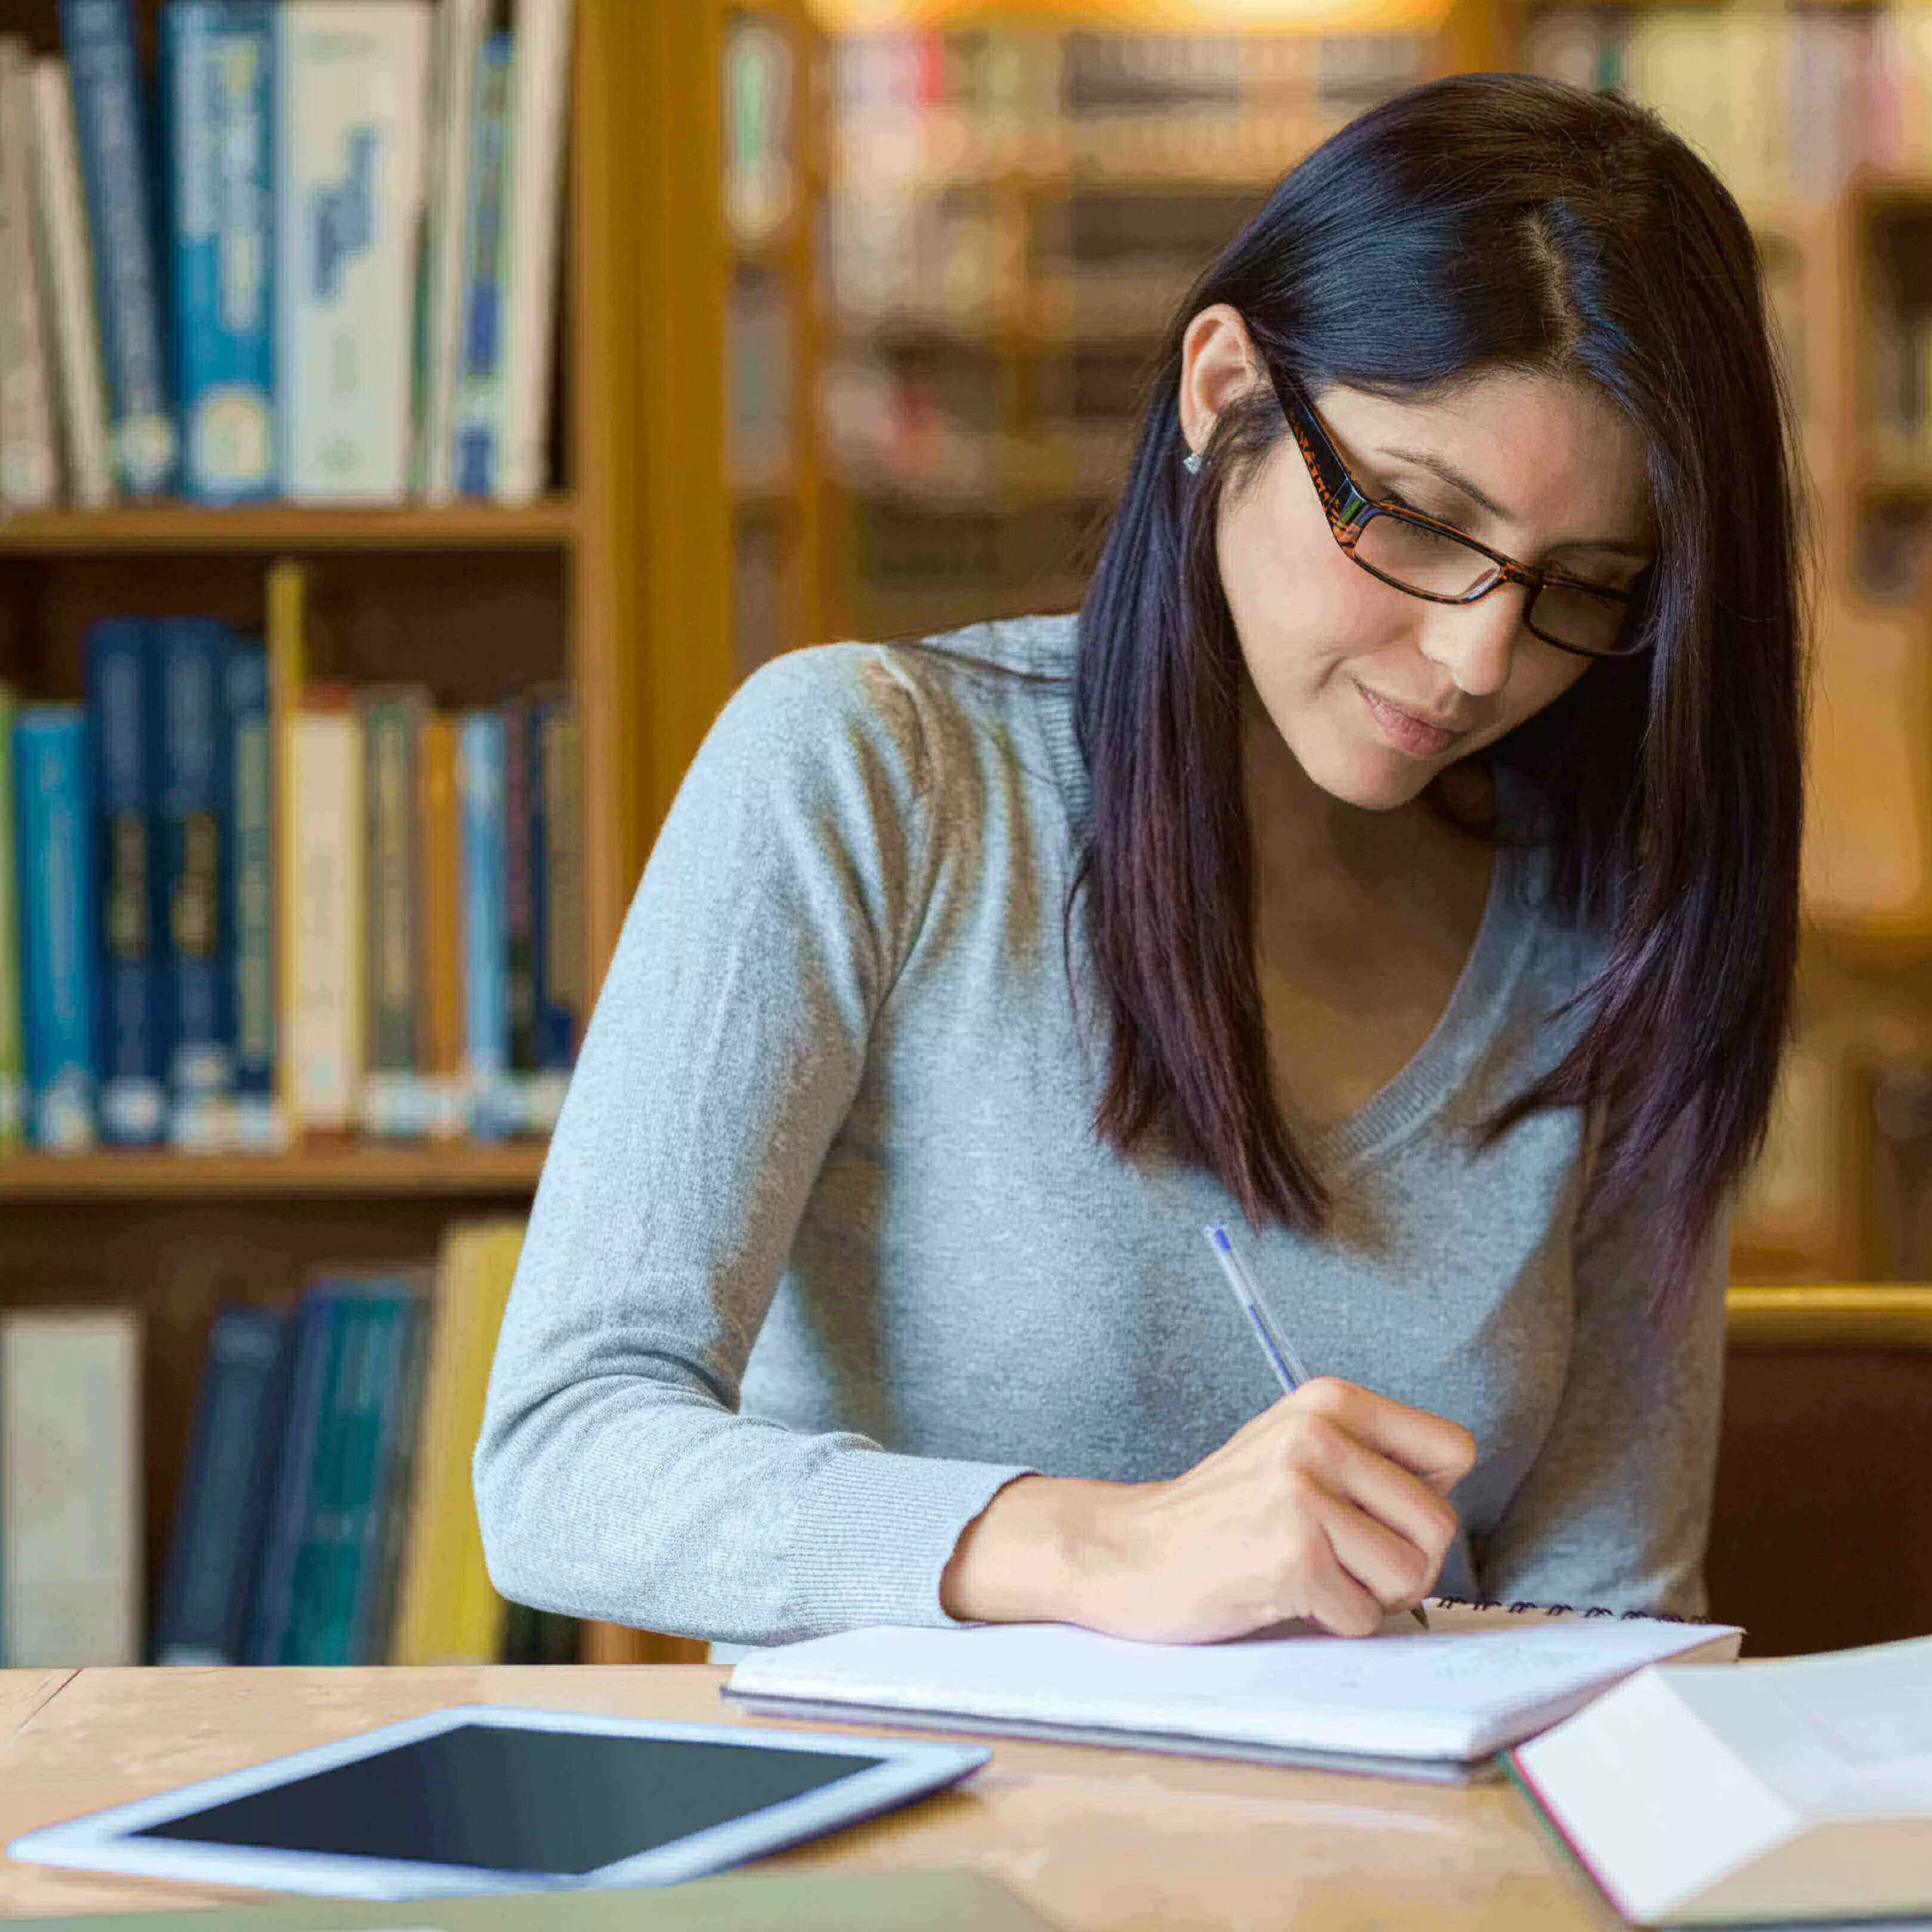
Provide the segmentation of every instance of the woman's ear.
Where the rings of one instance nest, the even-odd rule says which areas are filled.
[[[1180,428],[1191,451],[1203,451],[1212,433],[1216,420],[1229,401],[1253,384],[1257,377],[1258,358],[1241,317],[1233,307],[1223,303],[1204,309],[1192,318],[1183,335],[1179,397]]]

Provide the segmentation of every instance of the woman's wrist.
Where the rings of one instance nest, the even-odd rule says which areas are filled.
[[[1097,1555],[1110,1540],[1103,1527],[1112,1507],[1130,1484],[1031,1475],[1017,1478],[1000,1490],[962,1532],[941,1579],[940,1603],[947,1614],[966,1622],[1092,1621]]]

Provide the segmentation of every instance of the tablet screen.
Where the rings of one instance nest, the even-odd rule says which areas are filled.
[[[627,1735],[467,1724],[144,1829],[130,1836],[577,1876],[875,1767],[878,1756]]]

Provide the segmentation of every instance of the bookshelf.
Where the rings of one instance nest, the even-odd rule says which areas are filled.
[[[380,1199],[401,1194],[463,1198],[521,1196],[533,1191],[541,1168],[544,1149],[536,1143],[476,1143],[452,1147],[349,1145],[334,1149],[306,1147],[285,1154],[192,1156],[140,1150],[0,1162],[0,1203],[109,1205],[178,1200],[208,1203],[265,1198]]]
[[[561,495],[533,506],[500,507],[482,503],[366,509],[315,508],[286,505],[224,509],[172,504],[123,506],[103,510],[21,512],[0,520],[0,557],[24,559],[192,552],[205,555],[310,555],[341,551],[406,552],[441,551],[564,550],[577,543],[579,521],[576,502]]]
[[[0,672],[27,697],[78,698],[85,626],[105,614],[205,611],[260,634],[266,566],[291,558],[311,570],[315,617],[311,669],[352,683],[420,680],[444,706],[485,703],[540,680],[562,683],[574,697],[583,737],[583,934],[594,995],[649,843],[691,755],[735,678],[726,589],[730,518],[722,485],[724,260],[718,251],[718,57],[726,10],[708,0],[639,16],[626,0],[576,0],[549,492],[532,503],[333,509],[277,503],[220,510],[171,502],[0,515]],[[280,1155],[189,1155],[154,1150],[0,1157],[0,1304],[59,1306],[131,1303],[143,1312],[143,1506],[149,1608],[161,1569],[208,1324],[217,1304],[235,1296],[287,1306],[316,1273],[426,1267],[451,1218],[526,1208],[543,1161],[540,1140],[378,1145],[347,1139],[311,1140]],[[48,52],[58,47],[54,0],[0,0],[0,28]],[[583,1654],[689,1654],[674,1644],[588,1628]],[[158,0],[136,0],[137,32],[152,57]],[[808,259],[802,223],[792,241],[796,261]]]
[[[916,300],[854,303],[824,226],[852,184],[838,134],[840,70],[862,23],[824,3],[577,0],[552,494],[528,506],[211,510],[165,504],[0,518],[0,672],[32,694],[77,695],[82,628],[109,611],[205,608],[259,626],[264,567],[287,556],[312,567],[327,641],[319,669],[358,681],[420,678],[451,703],[484,702],[528,679],[558,678],[579,698],[583,735],[586,947],[595,980],[610,955],[638,872],[692,752],[737,679],[774,653],[829,636],[902,634],[1078,598],[1079,545],[1104,515],[1144,367],[1184,257],[1196,263],[1324,125],[1320,75],[1269,134],[1169,135],[1034,115],[1030,134],[994,139],[942,112],[899,186],[915,205],[965,205],[948,245],[982,259],[978,281],[925,276]],[[1752,203],[1795,365],[1819,505],[1820,747],[1802,1040],[1757,1223],[1743,1225],[1736,1263],[1747,1276],[1849,1278],[1883,1265],[1882,1226],[1914,1224],[1912,1156],[1881,1146],[1874,1094],[1890,1092],[1889,1120],[1917,1119],[1898,1077],[1932,1064],[1932,621],[1921,555],[1932,519],[1932,457],[1870,434],[1878,265],[1932,220],[1932,156],[1925,168],[1861,168],[1826,195],[1762,193]],[[0,1158],[0,1303],[133,1301],[149,1319],[143,1420],[149,1577],[158,1576],[202,1337],[217,1301],[236,1291],[286,1303],[314,1271],[427,1262],[451,1217],[528,1203],[543,1158],[537,1142],[408,1148],[345,1143],[249,1158],[137,1153]],[[1539,9],[1510,0],[1305,11],[1306,38],[1406,48],[1401,74],[1523,64]],[[968,429],[895,472],[822,421],[817,397],[857,358],[927,386]],[[906,10],[968,42],[1004,32],[1038,60],[1068,35],[1210,29],[1206,10],[1093,4]],[[758,115],[779,100],[789,186],[747,223],[720,192],[733,163],[761,169]],[[691,1655],[675,1641],[592,1624],[583,1654],[595,1662]],[[0,0],[0,28],[53,46],[55,0]],[[1334,87],[1327,106],[1342,118],[1367,96]],[[742,71],[748,30],[771,38]]]

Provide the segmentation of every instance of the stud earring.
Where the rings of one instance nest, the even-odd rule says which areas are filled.
[[[1202,467],[1204,460],[1201,452],[1191,451],[1183,457],[1182,466],[1190,475],[1198,475]]]

